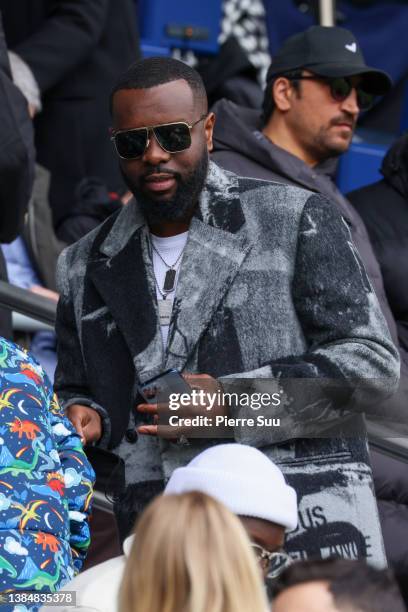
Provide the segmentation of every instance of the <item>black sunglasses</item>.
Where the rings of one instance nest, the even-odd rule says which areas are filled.
[[[202,120],[206,118],[207,114],[203,114],[198,120],[191,125],[185,122],[176,122],[158,125],[117,131],[112,134],[111,139],[114,143],[118,155],[123,159],[129,160],[141,157],[149,145],[150,140],[149,135],[152,131],[161,148],[168,153],[178,153],[188,149],[191,145],[191,129]]]
[[[326,77],[317,75],[293,76],[289,76],[281,75],[293,81],[300,80],[315,80],[323,82],[329,86],[331,95],[334,100],[340,102],[344,101],[350,94],[353,88],[356,88],[357,101],[358,105],[361,110],[368,110],[373,105],[375,97],[374,95],[364,90],[364,88],[360,85],[354,86],[350,77]]]

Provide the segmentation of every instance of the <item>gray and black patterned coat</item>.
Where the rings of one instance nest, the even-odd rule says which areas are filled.
[[[104,435],[101,444],[113,449],[126,461],[126,484],[165,480],[175,467],[185,463],[206,444],[200,440],[185,446],[141,435],[137,441],[127,434],[141,417],[134,411],[137,384],[168,368],[220,377],[265,378],[340,378],[344,380],[368,379],[384,394],[392,393],[400,375],[398,354],[391,341],[376,298],[341,217],[324,197],[298,188],[235,176],[210,163],[207,182],[191,225],[180,271],[166,351],[162,347],[148,229],[137,204],[132,203],[64,252],[60,257],[58,276],[61,296],[57,315],[58,356],[59,360],[55,382],[57,393],[66,405],[81,403],[94,406],[104,416]],[[243,441],[262,446],[267,455],[274,456],[273,439],[258,432]]]

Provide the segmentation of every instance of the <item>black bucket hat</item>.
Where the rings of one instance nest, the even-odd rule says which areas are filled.
[[[317,75],[327,77],[343,77],[361,75],[364,79],[364,86],[367,92],[377,95],[384,95],[392,88],[392,80],[386,72],[367,66],[358,42],[350,31],[337,27],[312,26],[305,31],[294,35],[287,39],[274,57],[267,74],[267,82],[278,75],[298,69],[306,69]]]

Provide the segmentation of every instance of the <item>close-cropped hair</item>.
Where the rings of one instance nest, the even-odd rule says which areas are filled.
[[[273,91],[274,85],[277,79],[283,77],[290,78],[293,87],[296,91],[300,91],[300,81],[295,78],[301,76],[302,71],[298,69],[297,70],[289,71],[285,73],[275,75],[269,79],[267,77],[262,105],[262,114],[261,116],[262,126],[265,126],[274,112],[276,105],[274,99]]]
[[[193,92],[194,100],[198,107],[201,108],[203,113],[208,112],[208,105],[207,96],[204,84],[199,73],[191,67],[183,62],[169,57],[150,57],[133,63],[118,79],[111,92],[110,101],[110,110],[112,114],[113,98],[115,93],[120,90],[127,89],[147,89],[178,80],[185,80]]]
[[[326,582],[336,607],[340,610],[360,612],[407,612],[396,582],[391,571],[387,569],[379,569],[370,565],[364,560],[351,560],[336,558],[298,562],[288,567],[280,576],[274,588],[274,596],[292,587],[311,582]]]
[[[260,571],[245,531],[238,518],[216,500],[200,492],[190,492],[179,495],[160,496],[145,510],[136,526],[134,540],[126,565],[119,595],[119,609],[123,612],[236,612],[240,610],[255,612],[266,612],[268,608]]]

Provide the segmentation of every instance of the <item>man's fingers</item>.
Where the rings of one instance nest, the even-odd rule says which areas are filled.
[[[179,436],[182,435],[182,428],[176,428],[168,426],[160,426],[160,430],[157,425],[142,425],[137,428],[137,432],[143,435],[158,436],[160,433],[160,437],[168,440],[174,442],[176,442]]]
[[[158,409],[158,405],[156,404],[139,404],[136,408],[137,411],[141,413],[148,414],[157,414]]]
[[[89,419],[83,427],[83,432],[87,443],[96,442],[101,438],[102,434],[102,423],[100,415],[95,411],[92,410],[89,414],[88,412]]]
[[[99,440],[102,435],[102,421],[100,416],[97,411],[90,407],[79,404],[72,404],[67,411],[68,417],[80,437],[83,444],[94,442]]]
[[[71,415],[73,416],[69,416],[69,418],[71,422],[78,434],[81,438],[83,441],[84,437],[84,434],[82,424],[82,420],[80,416],[78,415]]]
[[[168,404],[166,403],[157,403],[153,404],[139,404],[136,408],[137,411],[141,413],[153,415],[163,411],[168,410]]]
[[[188,380],[189,379],[209,379],[213,378],[209,375],[207,374],[193,374],[190,373],[186,374],[182,374],[183,377]]]
[[[100,439],[102,432],[100,425],[97,422],[91,421],[83,427],[83,436],[86,443],[94,442]]]
[[[147,435],[157,436],[158,425],[142,425],[137,428],[137,432],[140,434]]]

